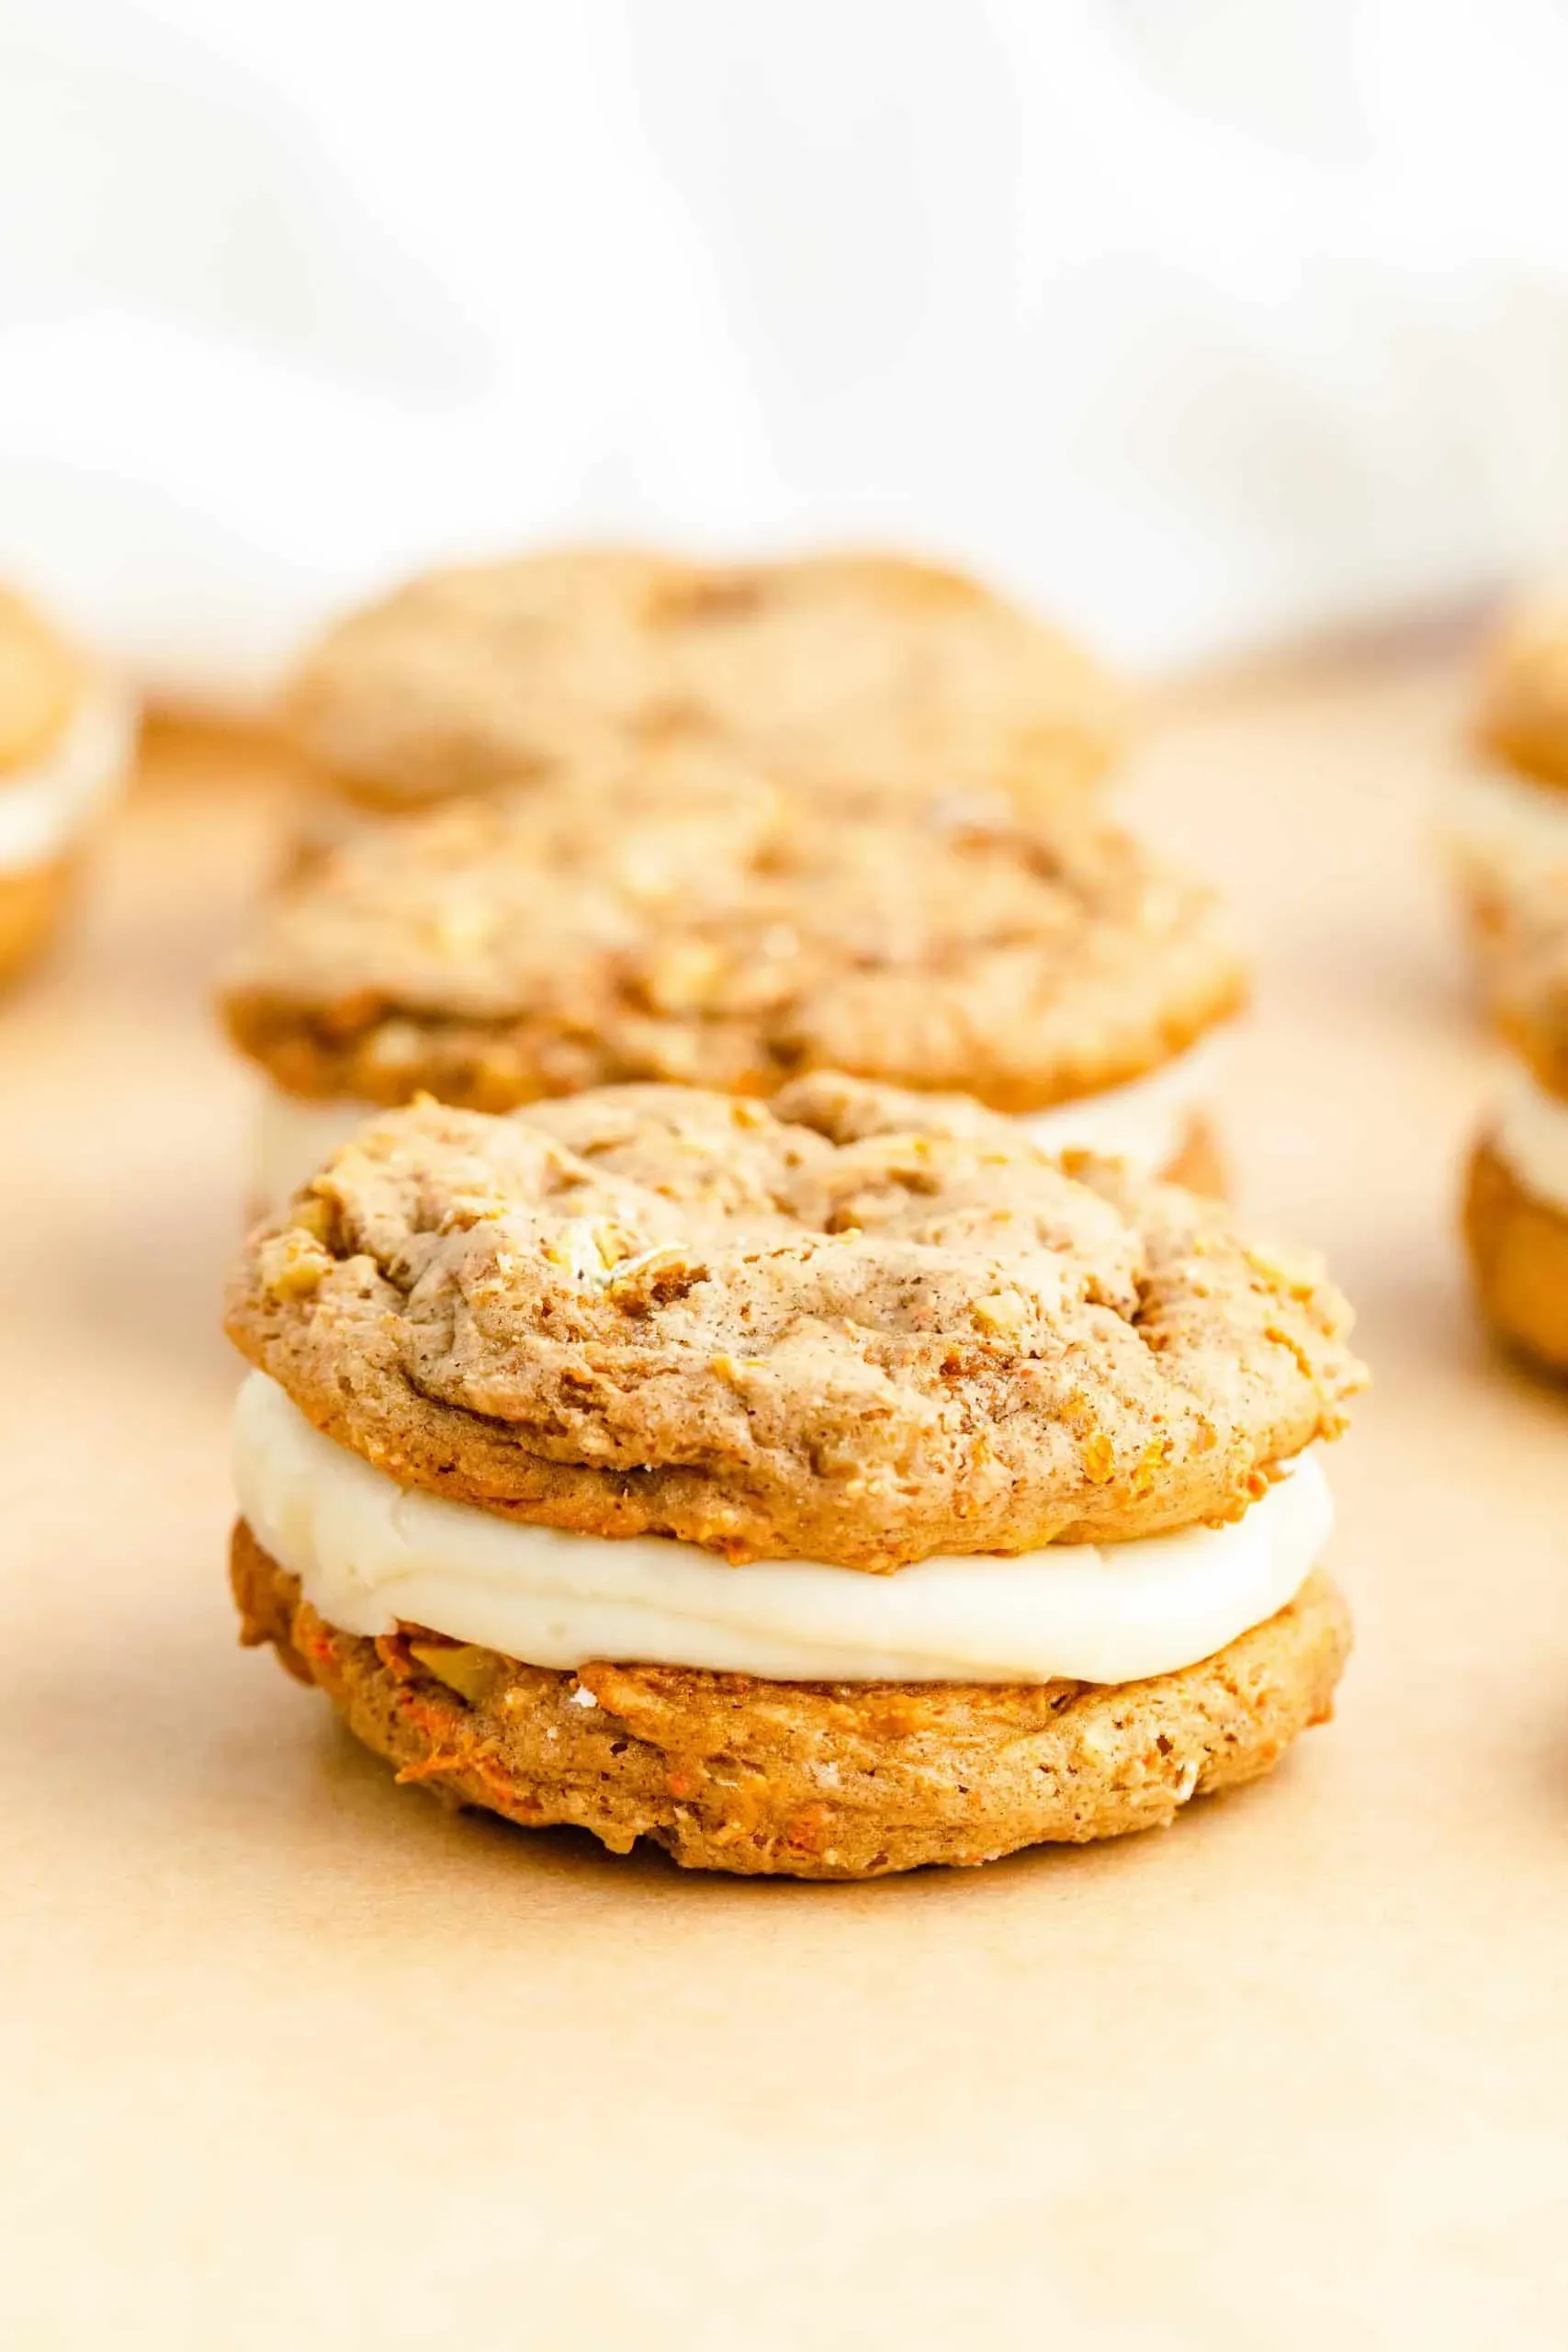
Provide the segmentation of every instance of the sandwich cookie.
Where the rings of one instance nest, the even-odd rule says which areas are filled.
[[[938,1093],[963,1091],[1011,1117],[1040,1148],[1086,1148],[1217,1190],[1219,1168],[1206,1111],[1219,1031],[1245,997],[1246,968],[1215,894],[1167,866],[1122,831],[1084,814],[1048,820],[799,799],[725,762],[669,756],[626,777],[552,779],[375,830],[313,865],[267,905],[229,973],[223,1001],[229,1029],[265,1082],[254,1187],[263,1203],[277,1203],[373,1108],[428,1094],[492,1113],[604,1083],[664,1080],[766,1099],[793,1078],[824,1068]]]
[[[1543,601],[1519,609],[1500,630],[1488,653],[1475,731],[1476,764],[1448,792],[1443,823],[1447,846],[1483,971],[1489,973],[1524,905],[1538,889],[1556,879],[1568,884],[1568,601]]]
[[[1112,763],[1123,732],[1122,695],[1091,658],[1059,633],[964,576],[895,554],[829,553],[768,563],[708,566],[644,550],[575,548],[434,573],[344,619],[308,656],[283,701],[283,727],[322,787],[306,821],[308,849],[329,844],[367,814],[383,816],[446,797],[637,758],[661,747],[720,751],[766,768],[796,789],[838,792],[846,777],[898,799],[980,789],[1032,809],[1076,798]]]
[[[1003,1120],[840,1077],[797,1081],[770,1105],[667,1086],[604,1089],[497,1118],[428,1102],[378,1118],[247,1245],[231,1287],[228,1329],[253,1369],[237,1409],[232,1579],[246,1642],[266,1642],[408,1781],[528,1826],[574,1823],[620,1852],[646,1836],[690,1867],[842,1880],[1167,1825],[1193,1799],[1265,1772],[1303,1729],[1326,1719],[1349,1639],[1344,1604],[1319,1564],[1331,1517],[1320,1453],[1363,1375],[1346,1347],[1347,1310],[1314,1262],[1258,1245],[1221,1206],[1091,1158],[1046,1159]]]
[[[1496,969],[1495,1010],[1516,1059],[1477,1140],[1469,1168],[1464,1211],[1465,1231],[1478,1297],[1486,1318],[1502,1338],[1545,1369],[1568,1374],[1568,886],[1550,891],[1538,888],[1517,902],[1512,936]]]
[[[90,669],[28,603],[0,587],[0,982],[9,978],[40,953],[61,921],[79,859],[106,805],[125,781],[134,754],[136,721],[125,694]]]

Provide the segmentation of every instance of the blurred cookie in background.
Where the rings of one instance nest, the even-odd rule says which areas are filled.
[[[261,911],[222,990],[227,1026],[265,1079],[255,1190],[270,1206],[308,1178],[371,1111],[423,1094],[492,1113],[608,1083],[665,1080],[764,1100],[802,1074],[832,1070],[933,1094],[962,1094],[1013,1117],[1043,1149],[1089,1148],[1204,1189],[1220,1189],[1220,1167],[1208,1113],[1218,1034],[1246,999],[1249,978],[1227,913],[1213,891],[1165,864],[1122,830],[1086,814],[979,822],[938,805],[919,818],[875,800],[800,798],[730,760],[670,754],[618,771],[552,778],[375,829],[315,863]]]
[[[567,769],[669,747],[727,752],[759,764],[795,789],[836,791],[844,775],[898,798],[981,789],[1028,811],[1055,807],[1091,787],[1115,761],[1127,721],[1123,692],[1081,647],[964,575],[891,553],[827,552],[772,562],[709,566],[636,548],[572,548],[430,573],[342,620],[306,659],[283,698],[283,729],[320,780],[322,794],[307,821],[307,844],[339,838],[357,816],[395,814],[447,796],[551,778]]]
[[[1471,1159],[1465,1205],[1465,1227],[1480,1305],[1498,1334],[1540,1366],[1568,1374],[1568,879],[1541,885],[1514,906],[1507,943],[1496,959],[1494,993],[1497,1017],[1515,1056],[1498,1100],[1484,1124]]]
[[[126,780],[134,755],[137,720],[130,696],[62,639],[35,607],[13,590],[0,586],[0,985],[11,979],[46,946],[62,915],[74,873],[103,809]]]
[[[1568,885],[1568,592],[1519,605],[1503,623],[1487,650],[1473,736],[1475,762],[1447,795],[1443,831],[1483,975],[1489,976],[1522,908],[1537,889],[1559,874]]]

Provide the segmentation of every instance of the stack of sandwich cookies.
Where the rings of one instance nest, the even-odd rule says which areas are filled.
[[[1501,630],[1490,650],[1474,739],[1480,763],[1450,792],[1444,830],[1476,944],[1486,966],[1505,944],[1523,903],[1555,876],[1568,880],[1568,603],[1547,601],[1520,609]]]
[[[796,789],[838,792],[846,775],[897,799],[982,787],[1033,808],[1079,797],[1110,765],[1123,732],[1122,696],[1096,663],[1062,636],[962,576],[890,555],[827,554],[777,563],[715,568],[644,551],[576,548],[434,574],[344,620],[309,657],[284,702],[284,729],[322,787],[307,825],[317,844],[346,832],[357,816],[401,813],[430,800],[637,758],[661,747],[718,751],[769,768]]]
[[[265,1204],[284,1198],[371,1109],[429,1092],[448,1102],[493,1112],[605,1083],[665,1080],[766,1099],[795,1077],[827,1068],[937,1093],[963,1091],[1013,1118],[1041,1148],[1089,1148],[1213,1189],[1218,1167],[1205,1113],[1217,1035],[1246,995],[1246,971],[1225,914],[1212,891],[1175,873],[1121,831],[1086,816],[977,821],[963,811],[801,800],[728,762],[669,756],[624,775],[552,780],[375,830],[319,862],[265,909],[231,971],[224,1000],[229,1028],[265,1080],[255,1190]]]
[[[1471,1159],[1464,1225],[1482,1310],[1499,1335],[1542,1367],[1568,1374],[1568,886],[1539,888],[1517,900],[1507,951],[1497,959],[1495,990],[1497,1017],[1517,1057],[1495,1106],[1485,1122]]]
[[[92,672],[32,606],[0,588],[0,981],[22,967],[48,942],[62,911],[76,863],[106,803],[125,779],[134,750],[134,718],[124,695]]]
[[[1346,1309],[1315,1267],[1251,1243],[1221,1207],[1087,1158],[1062,1167],[994,1117],[953,1122],[923,1098],[825,1076],[792,1085],[772,1107],[685,1089],[612,1088],[498,1118],[427,1103],[378,1119],[248,1245],[231,1291],[229,1330],[254,1368],[239,1404],[233,1581],[247,1640],[266,1641],[410,1781],[526,1825],[579,1824],[618,1851],[647,1836],[692,1866],[847,1879],[1165,1825],[1194,1797],[1257,1776],[1329,1707],[1348,1643],[1344,1606],[1318,1564],[1330,1517],[1316,1443],[1337,1434],[1360,1372],[1345,1347]]]

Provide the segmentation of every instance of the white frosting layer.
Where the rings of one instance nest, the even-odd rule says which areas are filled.
[[[1479,871],[1484,879],[1529,879],[1543,866],[1568,863],[1568,791],[1534,783],[1502,769],[1489,768],[1469,774],[1447,787],[1442,812],[1443,829],[1450,849],[1462,866]]]
[[[1239,1521],[1110,1545],[1055,1545],[1028,1555],[936,1558],[886,1577],[796,1560],[733,1566],[695,1546],[662,1538],[604,1540],[511,1521],[472,1506],[405,1489],[314,1430],[275,1382],[254,1372],[240,1391],[233,1461],[240,1508],[255,1535],[328,1623],[361,1636],[389,1633],[400,1620],[543,1667],[570,1670],[595,1658],[682,1665],[788,1680],[1130,1681],[1194,1664],[1275,1613],[1297,1593],[1324,1547],[1333,1521],[1328,1488],[1315,1455],[1303,1455]]]
[[[128,775],[135,745],[138,715],[130,696],[117,685],[100,681],[85,696],[61,740],[48,754],[32,766],[0,776],[0,872],[19,873],[48,864],[69,849]]]
[[[1527,1191],[1550,1206],[1568,1213],[1568,1102],[1543,1091],[1527,1069],[1513,1070],[1500,1106],[1493,1136],[1494,1148]]]
[[[1015,1124],[1040,1148],[1055,1153],[1074,1147],[1127,1159],[1145,1173],[1162,1174],[1183,1147],[1190,1120],[1209,1096],[1222,1044],[1213,1034],[1149,1074],[1124,1085],[1021,1118]],[[355,1100],[316,1101],[295,1097],[265,1080],[255,1121],[253,1152],[253,1193],[258,1206],[279,1205],[322,1167],[364,1121],[377,1114],[378,1106]]]

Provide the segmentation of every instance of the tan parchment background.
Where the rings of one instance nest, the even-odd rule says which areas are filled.
[[[1141,766],[1134,807],[1244,900],[1262,944],[1263,996],[1228,1086],[1243,1191],[1262,1223],[1325,1245],[1359,1305],[1379,1385],[1337,1458],[1339,1566],[1361,1633],[1340,1716],[1276,1780],[1145,1840],[854,1890],[726,1883],[442,1813],[360,1755],[268,1661],[236,1650],[222,1577],[228,1364],[212,1303],[239,1210],[247,1087],[212,1033],[200,989],[263,865],[275,814],[264,760],[213,736],[161,733],[63,953],[0,1017],[0,1726],[6,1766],[0,1891],[0,2331],[9,2346],[264,2351],[445,2345],[726,2352],[1065,2344],[1110,2352],[1482,2343],[1561,2346],[1568,2324],[1568,1404],[1496,1363],[1472,1327],[1450,1227],[1457,1158],[1486,1075],[1422,829],[1457,704],[1455,652],[1367,654],[1185,695]]]

